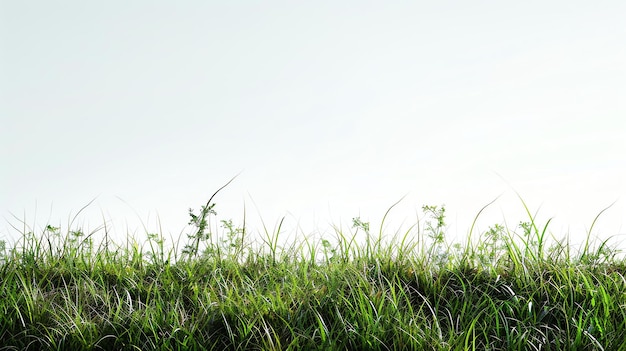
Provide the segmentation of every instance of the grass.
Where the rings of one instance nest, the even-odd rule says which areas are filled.
[[[549,222],[541,226],[528,211],[529,220],[512,229],[498,224],[468,239],[465,245],[449,246],[445,240],[445,207],[423,206],[424,218],[410,228],[387,237],[382,228],[372,233],[369,223],[354,217],[350,230],[335,228],[333,236],[319,239],[305,238],[292,244],[280,245],[281,224],[274,231],[265,230],[260,246],[251,243],[245,225],[237,226],[230,220],[211,225],[215,215],[213,197],[196,213],[190,210],[192,232],[167,249],[162,235],[149,233],[145,244],[129,239],[123,246],[110,242],[105,227],[103,240],[96,242],[94,233],[48,226],[36,234],[25,225],[20,242],[14,248],[0,247],[0,350],[437,350],[626,350],[626,264],[605,241],[596,246],[589,240],[581,251],[574,253],[565,241],[548,244],[546,235]]]

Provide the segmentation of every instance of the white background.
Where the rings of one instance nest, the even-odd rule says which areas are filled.
[[[19,219],[38,229],[46,223],[64,226],[85,205],[95,198],[74,224],[95,229],[105,222],[118,238],[144,234],[145,228],[175,237],[186,230],[188,208],[198,209],[215,190],[240,171],[241,175],[216,197],[218,215],[241,224],[245,206],[248,229],[259,232],[261,217],[270,230],[285,215],[285,231],[303,235],[332,233],[332,225],[349,228],[353,216],[378,224],[388,206],[407,195],[391,214],[390,233],[403,223],[414,223],[422,205],[446,205],[449,235],[463,238],[481,207],[501,195],[481,216],[480,228],[503,222],[513,228],[526,217],[517,191],[542,224],[551,217],[550,231],[554,236],[582,238],[599,211],[617,201],[602,217],[594,233],[602,237],[625,233],[626,203],[626,2],[620,1],[126,1],[0,1],[0,216],[0,240],[15,241]]]

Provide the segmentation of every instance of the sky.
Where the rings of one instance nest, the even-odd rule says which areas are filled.
[[[0,240],[14,241],[21,220],[38,229],[48,224],[66,226],[78,212],[73,225],[94,228],[104,225],[120,239],[149,231],[175,237],[186,231],[189,208],[198,209],[221,186],[238,173],[238,177],[215,197],[217,216],[241,224],[244,212],[249,231],[273,230],[284,216],[284,231],[297,235],[329,235],[334,225],[349,228],[353,217],[379,224],[389,206],[402,199],[389,215],[388,232],[420,219],[421,205],[445,205],[449,235],[464,238],[480,208],[497,198],[478,218],[482,231],[496,223],[516,224],[528,219],[519,195],[541,224],[550,219],[550,232],[555,236],[585,237],[596,215],[607,207],[592,233],[602,238],[626,234],[626,71],[626,1],[274,1],[0,1],[0,221]]]

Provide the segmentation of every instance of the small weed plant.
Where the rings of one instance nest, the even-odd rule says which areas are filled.
[[[214,199],[220,188],[198,212],[189,210],[191,231],[170,248],[160,234],[148,233],[144,244],[131,239],[123,246],[110,242],[107,235],[100,243],[94,242],[94,232],[48,226],[37,234],[25,225],[19,243],[12,248],[0,243],[0,350],[625,350],[626,342],[626,266],[606,240],[596,247],[590,240],[576,253],[563,240],[547,245],[548,222],[541,227],[531,215],[513,229],[497,223],[477,235],[473,224],[466,244],[449,245],[445,239],[445,206],[422,206],[423,218],[407,230],[388,235],[381,229],[373,233],[369,223],[356,216],[349,229],[334,228],[334,235],[317,239],[306,238],[287,245],[278,240],[282,224],[274,231],[264,231],[260,245],[249,241],[244,220],[241,226],[230,220],[217,220]]]

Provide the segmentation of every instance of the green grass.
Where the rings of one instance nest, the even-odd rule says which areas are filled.
[[[280,240],[282,221],[275,230],[265,230],[256,246],[247,234],[245,224],[238,226],[229,220],[216,223],[212,199],[196,214],[190,210],[193,231],[167,248],[161,235],[149,233],[143,244],[130,239],[123,245],[110,242],[106,232],[101,240],[95,241],[96,233],[47,226],[37,234],[25,226],[15,247],[0,249],[0,350],[390,350],[626,350],[626,264],[605,241],[595,246],[590,241],[576,252],[563,240],[549,244],[546,236],[548,224],[538,225],[528,211],[529,220],[511,229],[498,224],[481,233],[473,233],[467,244],[450,246],[445,241],[445,207],[423,206],[424,218],[406,231],[393,233],[372,232],[369,224],[356,217],[347,231],[337,227],[330,237],[285,243]]]

